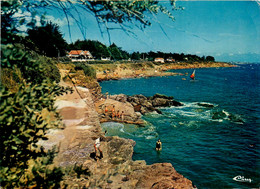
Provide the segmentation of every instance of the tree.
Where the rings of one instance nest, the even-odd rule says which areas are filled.
[[[10,90],[1,83],[0,86],[0,128],[1,132],[0,141],[0,185],[5,188],[26,188],[35,184],[39,188],[44,187],[51,188],[58,188],[63,174],[60,168],[52,166],[53,154],[42,149],[37,144],[38,140],[45,139],[45,135],[49,128],[57,127],[58,122],[50,122],[46,119],[42,117],[41,113],[45,109],[57,116],[54,106],[54,102],[55,96],[62,94],[67,90],[44,78],[44,69],[41,61],[37,58],[32,56],[33,52],[26,51],[22,44],[16,44],[20,42],[22,37],[18,36],[19,32],[19,27],[24,21],[20,22],[14,17],[27,2],[14,0],[10,1],[1,1],[2,32],[1,41],[1,68],[5,70],[10,70],[14,73],[18,68],[22,76],[22,82],[18,84],[19,91]],[[33,15],[27,24],[34,27],[34,22]]]
[[[109,57],[110,55],[109,50],[107,46],[98,41],[92,40],[78,40],[75,42],[70,44],[69,47],[70,50],[86,50],[90,51],[92,55],[96,58],[100,59],[102,57]]]
[[[82,8],[88,12],[93,13],[99,25],[100,30],[102,34],[104,33],[102,29],[103,27],[107,32],[110,40],[110,30],[121,29],[129,34],[133,33],[131,30],[134,26],[143,29],[151,25],[151,19],[150,15],[154,16],[159,13],[167,15],[170,19],[175,20],[171,12],[173,10],[179,9],[175,5],[175,0],[168,0],[171,6],[171,11],[167,6],[166,8],[165,3],[162,3],[158,0],[145,0],[141,1],[131,0],[117,1],[119,0],[105,1],[100,1],[84,0],[86,1],[78,0],[68,0],[64,1],[57,1],[59,2],[52,1],[48,1],[50,6],[51,5],[56,7],[61,6],[68,19],[68,17],[74,18],[79,24],[79,20],[76,19],[74,15],[79,10],[77,9]],[[113,23],[112,26],[108,24]],[[114,23],[118,24],[116,27]],[[70,9],[66,7],[72,8]]]
[[[113,44],[109,46],[109,51],[111,55],[114,60],[119,60],[123,59],[123,57],[121,53],[121,51],[113,42]]]
[[[206,59],[206,61],[210,61],[214,62],[215,60],[216,59],[212,56],[207,56]]]
[[[136,60],[140,60],[141,56],[139,52],[133,52],[131,55],[131,59]]]
[[[49,57],[55,57],[64,56],[66,55],[65,50],[67,48],[67,44],[59,30],[59,26],[50,22],[45,25],[46,26],[36,27],[32,28],[27,31],[28,35],[29,36],[25,37],[33,43],[32,47],[34,47],[33,49],[39,52],[40,54],[45,55]]]

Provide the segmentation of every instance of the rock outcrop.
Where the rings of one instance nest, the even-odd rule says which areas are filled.
[[[101,142],[102,149],[105,156],[97,162],[93,163],[93,160],[86,160],[84,164],[84,168],[88,168],[93,175],[85,179],[82,175],[80,182],[77,182],[78,186],[84,186],[88,188],[104,188],[108,189],[121,188],[125,188],[130,189],[135,188],[146,189],[155,188],[160,189],[177,188],[185,188],[189,189],[193,188],[192,186],[192,182],[181,175],[174,169],[170,163],[158,163],[150,165],[146,165],[146,162],[142,160],[132,161],[133,147],[136,143],[132,140],[120,138],[115,136],[116,137],[106,137],[105,141]]]
[[[150,97],[146,97],[143,95],[139,95],[129,96],[127,97],[127,101],[131,103],[135,109],[135,111],[139,112],[143,114],[154,111],[158,112],[156,113],[161,113],[158,107],[163,107],[178,106],[182,106],[181,102],[175,101],[173,97],[169,97],[165,95],[157,94],[153,95],[155,96]]]
[[[101,130],[98,114],[95,109],[94,102],[92,98],[91,92],[87,89],[78,86],[74,93],[65,95],[56,100],[56,105],[63,119],[65,125],[65,129],[49,133],[49,140],[41,143],[45,148],[49,148],[55,144],[59,146],[59,151],[58,155],[55,159],[55,164],[65,168],[68,172],[62,181],[61,188],[88,188],[92,189],[100,188],[104,189],[125,188],[129,189],[136,188],[140,188],[144,189],[149,188],[192,188],[192,182],[175,171],[171,164],[167,163],[161,163],[150,165],[146,165],[145,161],[132,161],[133,149],[135,143],[133,140],[120,138],[116,136],[110,137],[105,137]],[[116,98],[116,100],[110,99],[105,100],[107,104],[117,102],[116,106],[132,106],[131,111],[129,108],[129,115],[135,113],[132,104],[130,104],[125,96],[121,95]],[[95,138],[101,137],[101,149],[103,152],[103,158],[93,158]],[[73,170],[77,173],[72,173],[68,170]],[[74,168],[79,165],[79,168]]]
[[[100,120],[101,122],[105,122],[112,121],[130,123],[142,125],[145,122],[141,118],[141,116],[147,113],[152,112],[156,112],[161,114],[160,107],[178,106],[182,106],[182,104],[174,99],[174,98],[159,94],[155,94],[155,95],[151,97],[147,97],[143,95],[139,95],[129,96],[122,94],[117,95],[112,95],[102,99],[96,102],[96,109],[99,114]],[[116,113],[116,116],[113,116],[113,111]],[[124,115],[124,117],[121,116],[122,112]],[[120,116],[117,116],[118,112]]]

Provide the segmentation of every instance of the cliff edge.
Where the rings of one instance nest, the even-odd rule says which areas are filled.
[[[64,95],[56,100],[56,105],[62,117],[63,122],[65,126],[65,130],[51,130],[48,135],[49,140],[42,142],[42,145],[49,149],[54,145],[59,145],[59,151],[58,155],[55,159],[55,164],[63,167],[72,168],[76,166],[80,167],[80,171],[73,175],[66,175],[62,183],[62,187],[93,188],[149,188],[192,188],[192,182],[177,172],[170,163],[159,163],[147,166],[145,161],[132,161],[133,149],[135,143],[133,140],[120,138],[116,136],[112,137],[105,137],[102,132],[97,111],[96,110],[91,92],[86,88],[80,87],[76,87],[73,93]],[[95,141],[99,136],[101,139],[101,149],[103,152],[103,158],[94,158],[94,145]]]

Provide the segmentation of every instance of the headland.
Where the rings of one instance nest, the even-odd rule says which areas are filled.
[[[140,61],[138,62],[124,63],[120,62],[116,62],[113,64],[105,64],[107,63],[99,64],[89,64],[97,71],[96,76],[98,81],[111,80],[115,80],[125,78],[151,77],[164,76],[180,75],[180,73],[178,73],[178,69],[193,69],[219,67],[234,67],[234,65],[229,63],[223,62],[185,62],[163,63],[159,63],[144,61]],[[175,70],[177,71],[167,72],[170,70]]]

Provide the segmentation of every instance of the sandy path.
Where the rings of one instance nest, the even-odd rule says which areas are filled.
[[[65,129],[50,130],[47,136],[48,136],[49,140],[40,143],[46,148],[51,149],[55,145],[59,146],[59,152],[55,162],[61,166],[74,165],[75,163],[79,164],[83,164],[87,159],[90,159],[90,153],[94,151],[93,146],[94,142],[93,138],[97,137],[100,133],[100,128],[101,129],[99,120],[98,115],[95,109],[94,103],[91,95],[88,89],[81,87],[77,87],[77,91],[81,94],[80,95],[75,91],[71,94],[66,94],[62,96],[57,98],[55,105],[57,107],[58,111],[62,117],[62,121],[65,126]]]

